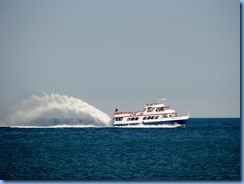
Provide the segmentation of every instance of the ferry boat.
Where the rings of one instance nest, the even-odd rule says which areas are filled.
[[[114,115],[114,126],[128,126],[149,125],[162,125],[178,127],[184,128],[186,124],[186,122],[189,118],[189,113],[185,115],[179,116],[177,114],[175,110],[171,109],[169,105],[166,104],[166,100],[164,99],[158,99],[159,103],[155,103],[145,104],[144,109],[141,111],[127,112],[119,112],[117,107],[115,110]]]

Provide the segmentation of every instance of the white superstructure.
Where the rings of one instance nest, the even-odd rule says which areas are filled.
[[[179,127],[185,127],[186,122],[189,118],[189,114],[181,116],[178,116],[175,110],[171,109],[170,106],[166,105],[165,99],[158,99],[159,103],[153,103],[147,104],[145,105],[143,110],[141,111],[125,112],[119,112],[118,109],[115,109],[114,116],[114,126],[122,126],[141,125],[179,125]]]

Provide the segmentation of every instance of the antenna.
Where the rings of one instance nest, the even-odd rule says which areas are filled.
[[[157,97],[156,97],[158,101],[158,102],[163,103],[162,100],[163,99],[161,99]]]
[[[161,103],[162,103],[166,105],[166,99],[165,98],[161,98]]]
[[[156,97],[159,103],[160,102],[162,104],[166,104],[165,101],[167,99],[161,98]]]

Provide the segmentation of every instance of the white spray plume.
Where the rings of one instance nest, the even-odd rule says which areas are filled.
[[[83,101],[80,99],[54,93],[49,95],[44,92],[42,96],[32,95],[30,98],[22,100],[19,104],[15,105],[13,114],[10,116],[9,121],[11,125],[25,125],[34,120],[41,119],[51,119],[49,118],[66,119],[63,121],[70,119],[74,120],[72,122],[61,122],[64,124],[68,124],[72,123],[76,120],[75,124],[81,124],[87,125],[89,124],[93,126],[110,126],[111,122],[111,117],[105,113]]]

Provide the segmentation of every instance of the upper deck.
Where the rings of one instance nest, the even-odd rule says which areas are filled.
[[[145,104],[144,107],[146,108],[150,108],[155,107],[153,108],[162,107],[166,107],[164,108],[169,107],[171,107],[163,103],[152,103],[150,104]]]
[[[144,109],[141,111],[135,111],[119,112],[118,109],[115,110],[114,117],[125,116],[140,116],[154,114],[161,114],[170,113],[174,113],[176,112],[172,109],[170,109],[170,106],[165,104],[165,98],[164,100],[160,100],[159,103],[149,103],[144,105]]]

